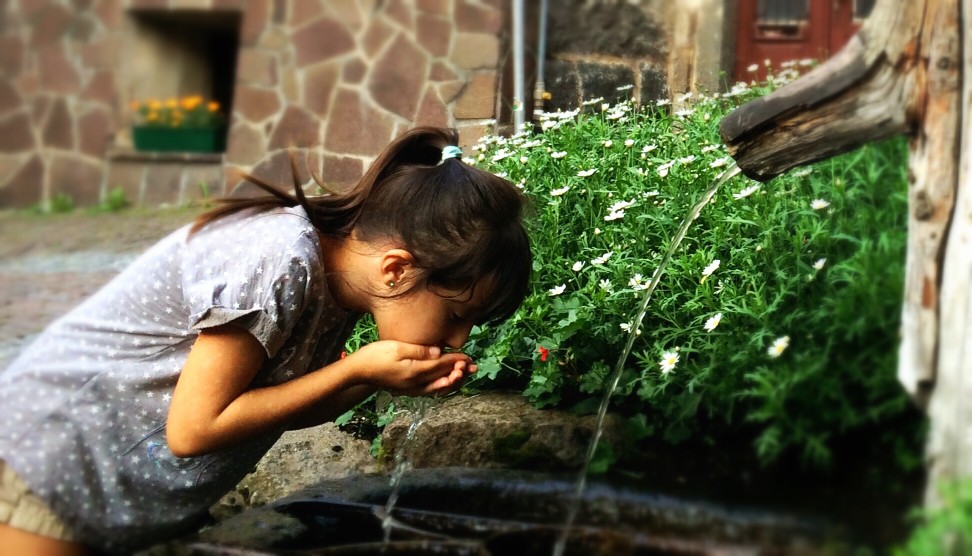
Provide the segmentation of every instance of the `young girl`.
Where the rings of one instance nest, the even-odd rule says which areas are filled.
[[[351,192],[306,198],[298,183],[293,197],[249,177],[273,196],[229,200],[154,246],[95,295],[49,327],[0,377],[0,547],[12,554],[126,552],[194,530],[206,516],[207,508],[237,484],[285,430],[316,425],[338,416],[379,389],[411,395],[435,395],[453,390],[477,367],[460,350],[474,324],[501,321],[512,314],[526,295],[532,255],[521,219],[522,195],[510,182],[461,162],[455,131],[419,127],[394,140]],[[354,323],[363,312],[373,314],[380,339],[343,358],[338,357]]]

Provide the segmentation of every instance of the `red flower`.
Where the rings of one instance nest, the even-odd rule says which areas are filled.
[[[544,363],[547,359],[549,354],[549,350],[548,349],[543,347],[544,346],[538,346],[538,353],[540,353],[540,360]]]
[[[346,351],[342,351],[340,355],[340,359],[345,359],[343,358],[347,357],[347,353]]]

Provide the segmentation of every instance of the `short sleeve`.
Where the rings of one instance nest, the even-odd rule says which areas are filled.
[[[248,331],[260,342],[269,357],[275,356],[290,335],[310,296],[311,269],[317,254],[316,245],[290,221],[294,218],[269,218],[227,224],[211,230],[205,229],[188,240],[186,254],[183,260],[183,292],[189,311],[189,325],[194,330],[201,330],[231,323]]]

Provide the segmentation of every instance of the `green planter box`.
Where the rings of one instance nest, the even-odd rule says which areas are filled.
[[[226,127],[202,128],[179,128],[134,126],[133,131],[133,140],[136,150],[157,152],[161,151],[172,152],[203,152],[208,153],[225,151]]]

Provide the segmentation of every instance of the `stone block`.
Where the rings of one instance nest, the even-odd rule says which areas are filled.
[[[290,19],[290,25],[294,28],[298,27],[316,18],[324,13],[324,8],[322,4],[322,0],[292,0],[291,4]]]
[[[362,44],[365,55],[369,58],[375,57],[383,50],[385,46],[398,33],[395,29],[381,18],[374,17],[369,19],[367,28],[362,39]]]
[[[247,47],[251,47],[257,45],[261,35],[268,26],[271,15],[271,0],[248,0],[245,5],[240,33],[240,45]]]
[[[454,117],[464,119],[483,119],[495,117],[496,76],[492,73],[480,73],[474,75],[457,101],[454,110]]]
[[[459,146],[465,149],[475,144],[484,137],[491,134],[492,130],[490,125],[480,122],[457,122],[455,126],[459,134],[460,139]]]
[[[437,60],[432,63],[429,74],[429,80],[442,82],[449,81],[454,81],[460,79],[457,73],[445,63]]]
[[[470,2],[463,1],[455,3],[455,17],[457,29],[461,31],[477,33],[485,33],[493,35],[498,35],[503,27],[503,14],[499,10],[487,6],[474,4]]]
[[[49,115],[43,129],[42,136],[44,146],[70,150],[74,148],[75,142],[74,118],[68,109],[66,100],[62,97],[58,97],[54,101]]]
[[[39,10],[32,19],[34,23],[31,27],[31,47],[35,49],[44,47],[59,41],[65,36],[74,19],[70,10],[58,4],[48,4]]]
[[[64,193],[71,197],[76,206],[91,206],[97,204],[101,199],[102,187],[106,172],[106,166],[103,161],[64,153],[55,153],[50,158],[50,166],[48,176],[48,193],[52,196],[58,193]]]
[[[16,153],[31,150],[35,147],[34,134],[33,130],[31,126],[30,117],[26,109],[0,120],[0,153]]]
[[[307,169],[307,160],[306,149],[282,149],[273,152],[259,161],[251,170],[250,174],[277,189],[288,193],[294,191],[294,173],[291,164],[291,157],[296,166],[297,178],[302,185],[310,180],[310,175]]]
[[[82,153],[97,158],[104,156],[114,133],[111,113],[106,107],[96,106],[84,113],[78,120],[78,128],[79,146]]]
[[[362,11],[361,1],[356,0],[327,0],[325,4],[329,12],[335,20],[346,26],[349,31],[356,33],[365,27],[365,13],[371,13],[368,11]]]
[[[449,116],[447,108],[434,86],[430,85],[427,87],[414,122],[418,125],[427,125],[441,127],[449,127]]]
[[[660,64],[647,62],[640,65],[641,81],[640,101],[642,105],[646,105],[653,104],[656,100],[669,98],[668,78],[664,67]]]
[[[418,12],[448,17],[452,15],[452,7],[454,3],[452,0],[417,0],[416,5]]]
[[[7,76],[11,76],[20,74],[24,66],[25,48],[23,38],[17,34],[0,37],[0,74]]]
[[[550,3],[547,51],[552,55],[560,54],[603,55],[621,58],[665,60],[667,51],[667,40],[664,26],[651,15],[643,6],[629,2],[589,2],[585,0],[565,0]]]
[[[115,72],[108,70],[95,72],[85,87],[81,94],[81,99],[96,101],[108,105],[113,105],[117,97],[117,93],[115,83]]]
[[[344,83],[351,84],[357,84],[362,82],[367,73],[368,65],[358,58],[354,58],[344,63],[342,69],[342,79]]]
[[[300,67],[335,58],[351,51],[355,48],[355,42],[353,37],[344,26],[336,21],[326,18],[322,18],[317,21],[302,27],[293,34],[293,45],[296,55],[296,63]]]
[[[58,43],[39,50],[36,57],[39,77],[39,84],[43,91],[71,95],[79,93],[81,88],[81,81],[79,72],[72,62],[68,59],[61,44]]]
[[[463,69],[496,69],[499,59],[499,38],[495,35],[480,33],[456,32],[455,42],[450,59],[453,64]]]
[[[391,139],[395,123],[391,116],[369,104],[353,89],[339,88],[334,99],[335,106],[340,106],[341,110],[332,110],[326,124],[324,139],[324,147],[333,153],[372,156],[381,151]]]
[[[247,85],[238,85],[234,97],[234,111],[240,116],[252,123],[259,123],[279,112],[281,108],[281,104],[278,93],[271,89],[259,88]]]
[[[407,31],[414,31],[414,21],[415,11],[410,1],[402,0],[388,0],[386,3],[385,14],[389,19],[395,22]]]
[[[581,93],[583,100],[602,97],[605,102],[612,103],[629,98],[630,90],[619,91],[618,88],[635,84],[635,77],[634,72],[630,66],[624,64],[591,62],[578,62],[577,71],[581,87]]]
[[[320,145],[321,129],[321,120],[315,115],[301,108],[292,105],[286,107],[283,115],[275,126],[269,142],[269,148],[273,150],[293,147],[304,148]]]
[[[271,87],[276,86],[278,82],[278,76],[276,59],[272,53],[249,48],[242,48],[239,52],[237,67],[237,81],[241,83]]]
[[[415,77],[426,75],[429,62],[429,56],[403,35],[399,35],[391,46],[376,63],[367,85],[371,96],[382,107],[409,120],[414,119],[422,91],[423,83]]]
[[[265,153],[267,149],[267,136],[259,130],[248,124],[236,121],[229,130],[226,157],[227,162],[244,165],[249,165],[260,159]]]
[[[19,109],[23,106],[23,100],[17,91],[8,80],[0,80],[0,118]]]
[[[122,5],[123,0],[99,0],[95,6],[94,13],[98,19],[109,31],[117,29],[122,25],[124,10]]]
[[[19,167],[0,189],[0,207],[7,208],[24,208],[37,205],[42,201],[45,181],[45,167],[39,155],[35,154]]]
[[[148,206],[156,206],[166,204],[177,204],[182,190],[183,172],[184,164],[175,162],[168,163],[154,162],[145,166],[145,183],[141,203]]]
[[[224,179],[224,173],[222,164],[191,164],[184,167],[183,188],[179,199],[180,203],[186,203],[190,201],[209,200],[220,197]]]
[[[352,157],[330,156],[324,156],[323,163],[323,179],[324,183],[328,188],[338,192],[350,190],[360,180],[364,173],[364,163],[361,159]]]
[[[107,164],[106,190],[110,191],[119,188],[125,193],[125,197],[136,204],[142,204],[142,194],[146,163],[139,161],[110,160]]]
[[[304,77],[304,106],[313,113],[326,118],[329,111],[332,94],[338,83],[340,67],[336,61],[325,64],[319,64],[308,70]]]
[[[582,100],[582,93],[575,63],[570,61],[551,60],[546,64],[545,75],[545,87],[552,97],[544,103],[545,111],[554,112],[558,110],[569,111],[579,107]]]
[[[437,57],[447,56],[451,43],[453,26],[450,21],[432,15],[420,14],[417,19],[417,39],[422,47],[430,54]]]

